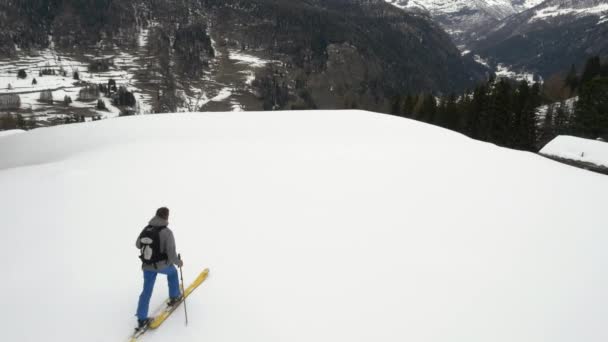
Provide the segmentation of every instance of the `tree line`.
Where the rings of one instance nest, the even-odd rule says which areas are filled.
[[[565,134],[594,139],[601,138],[608,141],[608,61],[603,62],[596,56],[588,60],[580,73],[573,65],[568,72],[551,80],[551,84],[532,83],[493,77],[471,90],[459,95],[437,96],[433,94],[405,94],[394,97],[392,101],[391,114],[414,119],[460,132],[472,138],[515,149],[537,151],[555,136]],[[559,89],[562,95],[555,97],[555,89]]]

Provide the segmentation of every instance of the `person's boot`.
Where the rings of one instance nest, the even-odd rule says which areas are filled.
[[[167,304],[170,307],[175,305],[181,302],[183,298],[183,295],[181,295],[179,296],[174,298],[170,298]]]
[[[150,324],[152,320],[151,318],[147,318],[142,320],[138,319],[138,327],[135,329],[138,330],[145,328],[148,324]]]

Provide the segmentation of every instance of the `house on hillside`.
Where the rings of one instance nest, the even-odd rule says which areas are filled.
[[[546,145],[539,153],[544,156],[554,160],[559,161],[574,166],[601,173],[608,175],[608,143],[601,139],[595,140],[569,136],[558,136]]]
[[[53,94],[51,90],[45,90],[40,93],[39,101],[42,102],[46,103],[53,104]]]
[[[89,72],[103,72],[107,71],[112,67],[114,66],[114,57],[96,57],[98,58],[93,58],[93,59],[89,64],[88,68]]]
[[[80,89],[78,97],[78,100],[83,101],[93,101],[98,99],[100,95],[100,91],[98,86],[96,85],[88,85]]]
[[[0,96],[0,110],[15,110],[20,108],[21,104],[21,100],[19,95],[15,94],[3,94],[1,95]]]

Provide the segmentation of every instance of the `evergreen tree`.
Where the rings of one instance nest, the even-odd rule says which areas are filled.
[[[576,104],[573,121],[573,128],[575,133],[580,136],[594,139],[599,137],[608,138],[608,79],[604,78],[600,78],[584,83],[579,91],[579,99]]]
[[[438,126],[444,127],[445,125],[446,102],[446,99],[443,97],[438,97],[440,98],[436,98],[436,104],[437,104],[436,108],[435,115],[432,122],[431,123]]]
[[[502,79],[494,85],[492,93],[490,97],[488,112],[489,112],[490,125],[487,140],[503,146],[508,146],[510,133],[510,129],[512,125],[513,118],[512,107],[512,93],[513,91],[510,82],[504,79]]]
[[[414,97],[414,106],[412,110],[412,118],[418,120],[422,120],[422,109],[424,101],[425,95],[423,94],[419,94]]]
[[[601,69],[601,77],[608,77],[608,61],[606,61],[606,62],[602,64]]]
[[[557,135],[568,134],[570,133],[570,116],[568,111],[564,102],[562,100],[555,110],[554,121],[554,131]]]
[[[454,130],[459,130],[459,124],[458,120],[460,115],[461,115],[461,111],[459,110],[459,106],[457,102],[457,98],[455,93],[450,94],[445,102],[445,107],[443,116],[444,123],[446,128]]]
[[[544,146],[544,145],[550,141],[555,137],[554,122],[555,105],[553,104],[548,105],[543,121],[542,130],[539,138],[540,145]]]
[[[457,103],[459,115],[460,116],[457,125],[457,130],[462,133],[471,136],[470,126],[470,122],[472,121],[471,117],[472,107],[472,101],[473,95],[471,91],[467,90],[461,98],[459,99]]]
[[[538,122],[538,108],[542,105],[541,91],[541,87],[540,83],[534,83],[530,89],[526,110],[523,117],[523,127],[522,125],[524,141],[522,148],[531,151],[537,150]]]
[[[488,106],[488,91],[486,85],[481,85],[475,88],[468,113],[469,113],[466,127],[466,131],[473,139],[482,139],[485,135],[487,116],[486,110]]]
[[[583,84],[593,79],[601,74],[601,64],[599,56],[594,56],[596,57],[591,57],[587,62],[584,69],[581,79],[581,83]]]
[[[570,91],[575,91],[579,84],[579,78],[577,74],[576,65],[572,64],[571,68],[565,79],[565,84],[572,90]]]
[[[419,115],[419,120],[429,123],[433,123],[437,112],[437,105],[436,98],[431,94],[429,94],[425,96],[424,95],[422,104]]]
[[[391,100],[391,114],[400,116],[402,114],[401,112],[403,100],[401,95],[395,95]]]
[[[514,111],[514,117],[513,128],[514,132],[512,142],[510,146],[514,148],[526,150],[534,150],[536,141],[536,111],[541,102],[540,93],[540,85],[536,82],[531,88],[526,81],[521,81],[515,94]]]
[[[416,101],[417,103],[416,97],[411,95],[412,94],[408,94],[405,99],[402,109],[402,116],[411,118],[414,117],[414,108],[416,105]]]

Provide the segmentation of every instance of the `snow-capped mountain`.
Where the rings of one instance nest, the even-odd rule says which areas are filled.
[[[385,0],[388,2],[400,8],[411,11],[424,11],[429,13],[446,31],[452,35],[456,42],[460,45],[465,45],[470,41],[476,39],[479,34],[486,31],[501,20],[509,16],[539,5],[544,0]]]
[[[475,53],[492,60],[510,65],[516,69],[526,69],[548,77],[553,73],[568,69],[571,64],[581,65],[588,57],[596,55],[608,55],[608,0],[548,0],[539,5],[507,18],[477,41],[471,43],[470,47]]]

